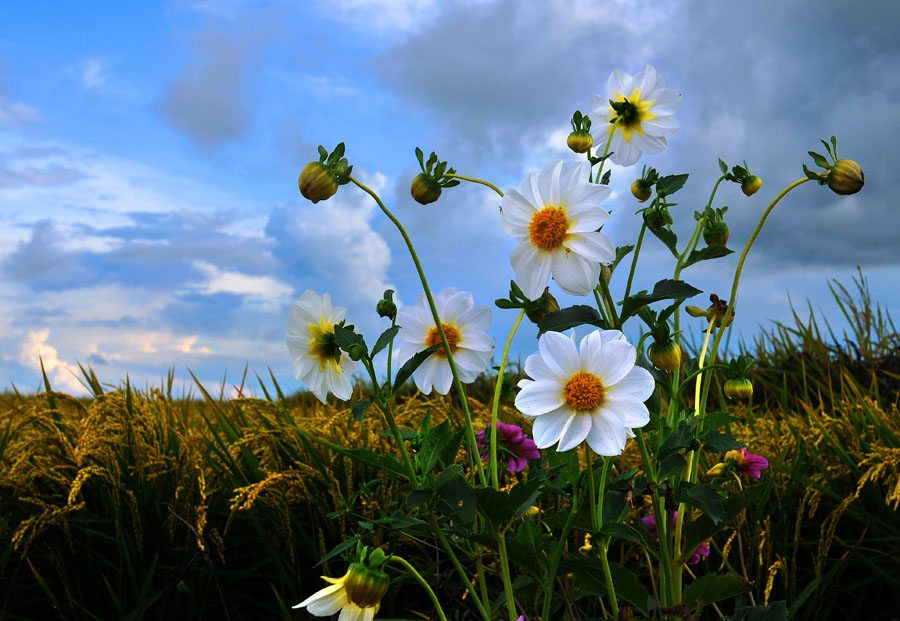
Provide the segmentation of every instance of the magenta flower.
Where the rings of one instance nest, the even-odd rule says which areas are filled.
[[[708,557],[710,552],[708,542],[703,542],[696,548],[690,558],[688,559],[687,564],[692,565],[698,564],[702,557]],[[643,526],[659,541],[656,523],[655,516],[651,514],[642,518]],[[677,510],[672,515],[672,528],[675,528],[677,517]]]
[[[538,459],[542,456],[534,441],[526,436],[521,427],[497,422],[498,432],[497,447],[508,455],[507,464],[508,470],[512,472],[524,470],[527,464],[527,460]],[[489,459],[490,451],[490,438],[483,429],[476,434],[478,448],[482,459]]]
[[[760,455],[749,453],[745,447],[740,448],[742,449],[728,451],[725,456],[725,461],[732,460],[735,468],[742,476],[746,473],[750,478],[760,479],[762,470],[768,468],[769,464],[768,460],[764,457]]]

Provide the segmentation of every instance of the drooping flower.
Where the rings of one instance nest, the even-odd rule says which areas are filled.
[[[731,450],[726,453],[725,458],[726,463],[731,460],[737,472],[742,476],[745,474],[751,478],[760,479],[762,470],[768,468],[769,464],[768,460],[762,456],[748,452],[746,447],[743,447],[738,450]]]
[[[621,332],[613,330],[602,331],[596,330],[581,339],[580,348],[576,347],[574,331],[568,336],[555,332],[546,332],[539,339],[539,351],[526,359],[525,373],[533,379],[523,379],[518,383],[522,389],[515,399],[516,407],[526,416],[535,418],[533,432],[537,448],[545,448],[558,443],[557,451],[571,450],[584,441],[599,455],[611,456],[621,454],[628,437],[634,437],[633,428],[641,428],[649,422],[649,414],[644,402],[653,393],[655,382],[648,371],[635,365],[636,351]]]
[[[541,455],[534,441],[526,436],[522,428],[516,425],[506,424],[498,422],[497,427],[498,431],[497,444],[500,456],[498,462],[504,453],[508,456],[507,461],[507,467],[509,471],[514,472],[524,470],[528,460],[540,459]],[[485,429],[476,433],[477,445],[482,459],[489,459],[490,453],[490,436],[486,434]]]
[[[318,617],[330,616],[340,611],[339,621],[372,621],[379,609],[381,600],[387,592],[390,581],[388,576],[382,571],[371,568],[359,563],[353,563],[342,578],[321,577],[331,584],[320,590],[293,608],[306,607],[309,613]]]
[[[435,297],[435,305],[462,382],[470,383],[488,368],[495,346],[494,339],[486,333],[491,323],[491,309],[486,306],[475,306],[472,294],[449,286]],[[432,346],[441,344],[441,338],[423,290],[418,296],[414,306],[401,308],[397,315],[397,324],[402,328],[397,336],[403,342],[399,350],[399,360],[402,365],[415,354]],[[424,394],[430,394],[432,388],[440,394],[448,394],[453,381],[451,369],[443,345],[422,363],[412,375],[416,385]]]
[[[703,542],[696,548],[690,558],[688,559],[687,564],[692,565],[698,564],[702,557],[708,557],[710,552],[708,542]],[[644,526],[650,533],[654,537],[659,540],[655,516],[652,514],[642,518],[642,522]],[[676,510],[672,515],[672,528],[675,528],[678,513]]]
[[[353,389],[350,377],[356,370],[357,363],[337,346],[334,335],[334,326],[345,318],[346,308],[332,306],[329,292],[321,296],[311,290],[305,290],[298,301],[293,303],[288,314],[287,348],[294,359],[291,369],[294,377],[305,384],[321,402],[325,403],[328,391],[343,400],[349,399]]]
[[[543,293],[551,273],[562,290],[574,295],[588,295],[598,283],[602,263],[609,263],[615,259],[615,250],[611,241],[597,230],[609,219],[609,214],[599,204],[610,195],[609,186],[589,183],[590,165],[585,161],[558,161],[547,166],[539,173],[529,173],[520,184],[518,190],[507,189],[501,204],[501,223],[504,231],[519,241],[509,260],[516,274],[516,282],[529,300],[537,300]]]
[[[605,145],[610,131],[614,132],[610,143],[611,161],[622,166],[631,166],[638,161],[642,153],[658,153],[664,150],[667,144],[666,136],[678,130],[680,126],[674,116],[681,103],[681,95],[672,89],[665,88],[665,80],[649,65],[633,76],[615,69],[608,80],[606,94],[593,96],[591,117],[594,130],[595,144]]]

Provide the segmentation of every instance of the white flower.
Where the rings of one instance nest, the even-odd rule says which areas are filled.
[[[551,273],[562,290],[573,295],[588,295],[598,283],[602,263],[612,262],[615,257],[614,247],[608,237],[596,231],[609,219],[609,213],[600,207],[600,203],[610,194],[609,186],[589,183],[590,165],[585,161],[558,161],[547,166],[539,173],[531,173],[522,180],[518,190],[507,189],[502,200],[501,213],[501,225],[506,233],[518,239],[518,244],[510,258],[518,286],[530,300],[537,300],[543,293]]]
[[[616,70],[609,76],[606,96],[595,95],[592,100],[591,122],[594,128],[595,144],[605,145],[611,129],[615,131],[610,146],[612,162],[622,166],[631,166],[638,161],[642,153],[658,153],[664,150],[667,144],[666,136],[678,130],[680,126],[674,115],[680,107],[682,96],[674,90],[666,88],[664,80],[650,65],[634,76]],[[610,105],[610,101],[625,103],[624,108],[618,112]],[[615,126],[611,123],[617,116],[621,118]]]
[[[332,307],[330,295],[326,293],[320,297],[315,291],[305,290],[298,301],[294,302],[289,310],[288,319],[287,348],[293,357],[292,370],[294,377],[305,384],[321,402],[325,403],[328,391],[343,400],[349,399],[354,389],[349,377],[356,371],[356,362],[352,361],[347,354],[339,349],[334,339],[334,325],[344,319],[347,310],[342,307]]]
[[[494,340],[486,332],[491,322],[491,309],[486,306],[475,306],[472,294],[450,286],[439,293],[435,299],[435,304],[462,383],[472,383],[489,365],[495,346]],[[442,342],[424,291],[417,296],[415,306],[401,308],[397,315],[397,324],[402,327],[397,337],[403,341],[399,351],[399,360],[402,365],[415,354]],[[440,394],[448,394],[452,383],[452,374],[443,346],[424,361],[412,375],[416,385],[424,394],[429,394],[433,388]]]
[[[309,613],[318,617],[330,616],[340,611],[339,621],[372,621],[380,606],[380,595],[375,602],[365,601],[361,603],[355,602],[348,592],[347,583],[350,574],[349,570],[342,578],[333,578],[322,576],[330,585],[318,591],[293,608],[306,607]]]
[[[655,382],[648,371],[635,365],[636,351],[620,331],[603,331],[595,330],[582,339],[579,350],[576,346],[574,330],[569,337],[557,332],[546,332],[539,338],[539,352],[526,358],[525,373],[532,378],[519,381],[521,389],[515,400],[516,407],[526,416],[534,418],[533,435],[538,448],[545,448],[558,443],[557,451],[573,449],[586,439],[589,446],[599,455],[611,456],[621,454],[628,437],[635,437],[631,428],[641,428],[649,422],[649,414],[644,402],[653,393]]]

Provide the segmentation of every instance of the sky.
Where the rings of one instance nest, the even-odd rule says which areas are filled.
[[[790,321],[792,303],[804,315],[807,301],[841,328],[827,282],[832,278],[848,285],[860,265],[877,302],[897,314],[900,216],[891,189],[900,124],[900,4],[886,0],[851,4],[827,0],[754,2],[531,0],[312,0],[300,3],[259,0],[175,0],[170,2],[54,4],[51,16],[41,3],[0,3],[0,388],[37,389],[42,360],[54,388],[81,394],[77,365],[90,366],[103,382],[158,385],[172,366],[181,385],[190,382],[189,369],[209,387],[272,371],[286,391],[297,390],[285,344],[287,310],[306,288],[328,293],[372,343],[388,323],[373,312],[376,301],[391,287],[401,303],[412,304],[421,287],[401,237],[369,197],[352,186],[343,186],[333,199],[313,205],[298,194],[297,176],[321,143],[329,150],[344,141],[355,175],[377,190],[411,235],[435,293],[450,285],[472,292],[477,305],[493,306],[491,334],[502,345],[517,313],[494,307],[514,275],[508,257],[516,242],[501,230],[497,196],[484,186],[464,184],[446,191],[439,202],[421,207],[408,194],[417,166],[413,150],[435,151],[460,172],[508,188],[554,160],[576,158],[564,145],[573,111],[587,112],[615,68],[633,74],[651,63],[684,98],[665,152],[643,157],[635,168],[612,167],[612,195],[603,205],[614,214],[603,230],[617,246],[634,243],[641,224],[629,188],[644,163],[666,174],[691,174],[673,209],[675,232],[686,241],[718,175],[717,157],[733,165],[745,160],[764,183],[758,195],[747,199],[733,183],[720,188],[714,206],[729,206],[730,247],[740,251],[766,205],[787,184],[803,176],[801,166],[823,138],[836,134],[840,156],[858,161],[867,181],[861,193],[843,198],[807,182],[778,205],[749,256],[737,303],[736,334],[748,342],[772,321]],[[711,291],[727,299],[737,254],[688,268],[681,277],[704,292],[691,302],[705,307]],[[648,237],[637,269],[636,290],[672,275],[671,256],[657,240]],[[521,328],[512,347],[514,360],[534,352],[536,329]],[[562,305],[591,303],[550,286]],[[613,293],[624,291],[625,269],[612,280]],[[698,340],[703,325],[687,324],[686,338]]]

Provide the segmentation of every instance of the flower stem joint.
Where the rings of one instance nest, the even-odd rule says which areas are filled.
[[[411,185],[410,192],[414,200],[423,205],[429,204],[439,199],[443,188],[452,187],[460,184],[459,180],[447,177],[457,172],[452,168],[448,169],[446,161],[439,161],[437,156],[433,151],[426,162],[423,151],[417,147],[415,151],[422,172],[415,177]]]
[[[299,176],[298,184],[301,194],[306,198],[314,203],[328,199],[336,193],[339,186],[348,183],[352,169],[347,159],[343,157],[345,149],[344,143],[339,143],[330,155],[321,144],[318,148],[320,156],[319,160],[306,165]]]
[[[589,152],[593,145],[593,138],[590,132],[591,124],[591,118],[587,115],[583,115],[580,111],[576,111],[573,116],[570,122],[573,130],[567,137],[567,145],[573,152],[581,154]]]

